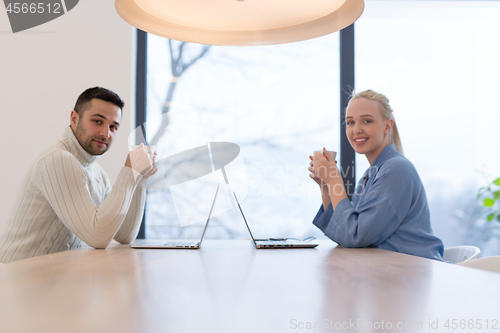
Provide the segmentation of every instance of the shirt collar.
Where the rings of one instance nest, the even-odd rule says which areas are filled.
[[[387,160],[390,158],[399,154],[393,144],[389,144],[382,150],[373,163],[367,170],[364,175],[364,177],[368,176],[370,177],[374,175],[378,172],[379,167]]]
[[[388,144],[377,157],[372,165],[373,166],[379,166],[385,161],[391,157],[392,157],[398,154],[397,150],[396,149],[393,144]]]
[[[60,140],[66,147],[69,152],[76,157],[83,166],[87,167],[96,161],[100,156],[98,155],[93,155],[87,152],[80,144],[73,132],[70,126],[67,126],[63,135],[62,139]]]

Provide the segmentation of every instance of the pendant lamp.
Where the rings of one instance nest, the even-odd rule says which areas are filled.
[[[354,23],[362,14],[364,7],[364,0],[115,0],[116,11],[126,21],[137,28],[156,35],[182,41],[204,44],[241,46],[250,45],[265,45],[286,43],[304,40],[322,36],[342,29]]]

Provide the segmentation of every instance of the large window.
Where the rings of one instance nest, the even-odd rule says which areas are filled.
[[[241,203],[255,236],[304,238],[313,235],[321,238],[322,233],[310,224],[320,204],[319,188],[308,176],[309,154],[325,146],[336,151],[339,146],[339,42],[336,34],[301,42],[274,46],[240,47],[207,46],[173,41],[151,35],[148,36],[148,70],[147,119],[151,120],[167,110],[168,121],[164,133],[156,144],[161,158],[169,155],[173,145],[182,140],[185,150],[205,142],[231,142],[240,146],[247,177],[248,195]],[[160,189],[149,189],[148,196],[146,234],[148,238],[168,237],[175,238],[198,238],[204,223],[181,227],[170,189],[156,186]],[[240,238],[249,236],[238,209],[234,208],[214,218],[207,233],[208,238]],[[148,121],[146,128],[151,141],[160,128],[160,121]],[[192,64],[183,71],[182,65]]]
[[[319,190],[307,173],[308,155],[324,146],[334,150],[340,150],[339,93],[339,32],[327,36],[299,43],[256,47],[227,47],[186,44],[148,35],[147,119],[153,119],[167,110],[168,123],[157,143],[160,156],[165,157],[176,143],[182,141],[185,149],[203,142],[226,141],[240,145],[247,175],[248,196],[241,202],[256,236],[293,237],[324,236],[310,223],[320,204]],[[500,38],[500,3],[495,1],[386,1],[366,0],[364,13],[355,24],[355,86],[357,90],[372,89],[387,95],[391,100],[406,156],[414,163],[426,188],[434,232],[448,245],[471,244],[479,246],[486,255],[500,253],[500,223],[486,222],[484,209],[476,198],[478,188],[500,175],[499,132],[496,127],[500,119]],[[203,223],[181,228],[170,189],[166,186],[148,190],[146,237],[197,238]],[[238,209],[234,208],[215,217],[207,238],[239,238],[248,236]],[[357,179],[369,165],[364,156],[356,156]],[[146,127],[150,140],[161,128],[160,121],[150,121]]]
[[[500,253],[498,241],[500,224],[496,222],[487,223],[476,196],[479,187],[486,184],[487,179],[500,176],[500,156],[499,152],[500,132],[498,128],[500,117],[500,19],[500,2],[461,1],[367,1],[365,11],[356,24],[356,89],[370,88],[388,95],[393,107],[405,154],[415,165],[425,186],[430,207],[434,232],[449,246],[467,243],[479,246],[485,254]],[[359,176],[367,166],[366,158],[358,156],[356,163]],[[485,177],[476,170],[480,170],[490,177]]]

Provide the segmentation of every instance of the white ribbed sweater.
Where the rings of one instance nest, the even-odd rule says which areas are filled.
[[[105,171],[95,161],[99,158],[84,151],[68,125],[62,138],[53,145],[42,151],[29,166],[21,185],[20,190],[6,227],[0,238],[0,262],[8,262],[25,258],[67,250],[81,246],[83,242],[95,248],[105,248],[113,238],[120,243],[130,243],[137,236],[144,209],[146,181],[140,174],[130,168],[123,166],[112,189]]]

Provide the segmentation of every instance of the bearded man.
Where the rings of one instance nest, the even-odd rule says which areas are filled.
[[[143,215],[146,192],[147,179],[156,173],[156,156],[151,156],[143,145],[129,153],[113,187],[104,171],[96,160],[109,149],[120,127],[124,102],[115,92],[99,87],[86,89],[79,97],[70,115],[70,125],[66,129],[61,139],[38,154],[26,172],[17,198],[4,232],[0,237],[0,262],[7,262],[76,248],[86,244],[95,248],[106,248],[113,238],[120,243],[128,244],[136,238]]]

